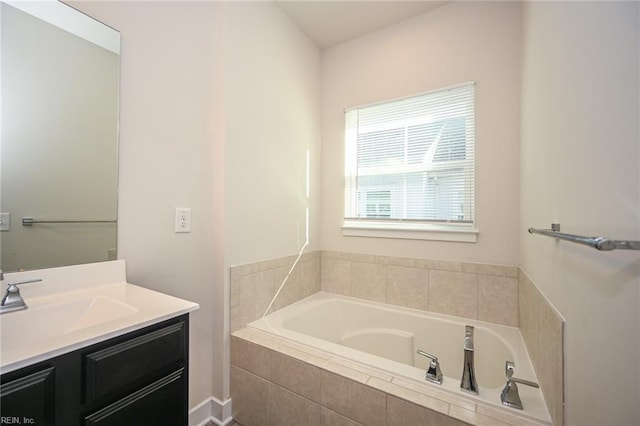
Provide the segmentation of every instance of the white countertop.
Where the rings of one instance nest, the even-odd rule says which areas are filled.
[[[5,373],[29,365],[139,329],[198,309],[198,304],[134,285],[126,282],[124,260],[25,272],[6,274],[2,291],[4,295],[7,284],[42,277],[42,282],[24,285],[19,288],[29,309],[0,314],[0,373]]]

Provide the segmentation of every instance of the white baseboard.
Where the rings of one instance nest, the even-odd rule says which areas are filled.
[[[193,408],[189,412],[189,426],[205,426],[210,422],[218,426],[225,426],[231,423],[232,419],[231,410],[231,399],[222,402],[214,397],[210,397]]]

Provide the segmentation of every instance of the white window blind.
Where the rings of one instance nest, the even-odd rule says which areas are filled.
[[[345,222],[359,221],[421,223],[472,225],[474,218],[474,82],[464,84],[411,97],[363,107],[354,108],[346,110]]]

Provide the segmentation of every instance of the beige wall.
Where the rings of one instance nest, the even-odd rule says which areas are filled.
[[[516,264],[518,260],[519,122],[521,5],[517,2],[460,2],[446,5],[410,20],[324,51],[322,68],[322,249],[397,256],[509,264]],[[341,230],[344,214],[344,112],[344,108],[406,96],[471,80],[476,81],[476,217],[479,234],[477,243],[461,243],[371,238],[343,237]]]
[[[216,133],[216,52],[216,23],[219,5],[214,3],[130,2],[85,2],[73,5],[121,31],[121,69],[118,257],[127,259],[127,277],[130,282],[197,302],[201,308],[191,315],[190,407],[213,395],[221,399],[222,395],[213,392],[213,382],[221,382],[222,357],[223,277],[219,245],[222,226],[218,213],[223,207],[223,199],[215,196],[223,180],[218,178],[223,162],[219,140]],[[192,232],[188,234],[173,233],[175,207],[192,207]]]
[[[134,283],[198,302],[202,308],[192,315],[190,403],[192,407],[212,395],[223,403],[229,396],[228,321],[229,299],[229,266],[298,253],[306,241],[306,211],[310,209],[311,230],[309,250],[317,244],[317,205],[319,177],[319,51],[273,3],[84,2],[73,4],[122,32],[122,61],[119,220],[119,257],[127,259],[128,279]],[[193,222],[191,234],[173,234],[173,216],[175,207],[192,207]],[[307,200],[307,174],[310,178],[311,199]],[[307,170],[307,150],[310,154],[309,174]]]
[[[638,363],[640,331],[640,262],[637,252],[616,251],[607,253],[543,237],[526,234],[526,227],[548,227],[553,222],[560,222],[564,232],[624,239],[640,239],[639,156],[639,34],[638,3],[590,2],[526,3],[524,14],[521,183],[521,265],[566,320],[566,393],[567,425],[630,425],[639,423],[640,375]]]
[[[312,210],[313,225],[317,223],[315,199],[307,200],[307,151],[310,156],[310,191],[316,199],[319,189],[320,132],[319,125],[319,87],[320,55],[317,48],[289,19],[279,8],[268,2],[240,2],[225,4],[225,137],[226,141],[225,158],[225,253],[228,266],[297,254],[305,243],[307,206]],[[310,249],[317,244],[318,226],[311,227]]]

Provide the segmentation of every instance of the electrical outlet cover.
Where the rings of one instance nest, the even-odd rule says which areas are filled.
[[[176,208],[175,213],[175,233],[187,233],[191,232],[191,208]]]

